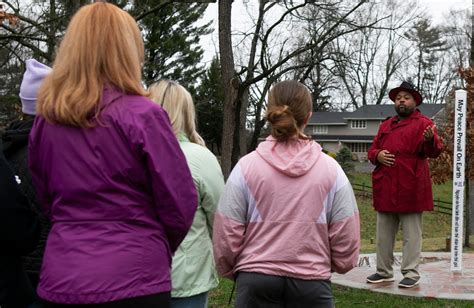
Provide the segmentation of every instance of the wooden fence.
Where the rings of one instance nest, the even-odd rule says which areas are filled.
[[[451,215],[452,213],[452,202],[443,201],[438,198],[434,199],[434,210],[439,213],[442,214]],[[372,187],[368,185],[364,184],[352,184],[353,189],[355,194],[361,195],[365,197],[372,197]]]

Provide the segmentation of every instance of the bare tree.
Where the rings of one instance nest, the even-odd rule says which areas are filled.
[[[232,46],[231,31],[231,18],[232,2],[225,0],[219,0],[218,5],[219,33],[219,50],[221,65],[221,70],[222,78],[225,89],[224,102],[224,106],[222,142],[222,149],[221,164],[225,177],[227,178],[232,167],[231,162],[227,157],[232,154],[234,142],[234,131],[237,126],[235,116],[237,108],[236,104],[237,104],[236,100],[238,88],[238,81],[236,80],[235,67]]]
[[[55,47],[58,40],[64,30],[66,22],[63,20],[65,17],[65,11],[59,11],[63,8],[55,2],[58,1],[50,0],[51,1],[33,2],[28,4],[18,1],[5,1],[8,8],[12,10],[19,20],[17,27],[11,27],[4,24],[0,25],[3,30],[0,35],[0,41],[6,49],[13,49],[20,45],[23,50],[28,50],[31,56],[36,56],[39,60],[49,64],[52,63]],[[21,56],[18,60],[24,60]]]
[[[469,64],[471,33],[471,12],[467,9],[463,10],[450,10],[448,14],[445,16],[445,20],[442,26],[442,30],[447,41],[448,46],[450,47],[446,52],[444,56],[455,72],[460,68],[467,67]],[[455,87],[465,87],[465,80],[459,76],[455,80]]]
[[[374,26],[377,21],[366,24],[361,24],[351,18],[357,10],[363,6],[367,1],[358,1],[353,5],[340,1],[324,1],[320,2],[308,1],[297,2],[289,1],[281,1],[277,5],[276,1],[260,0],[257,20],[252,37],[252,45],[248,60],[248,65],[238,72],[235,66],[232,47],[230,18],[232,9],[232,5],[229,1],[219,0],[219,41],[223,80],[226,87],[224,111],[223,155],[221,159],[224,175],[228,176],[232,167],[238,160],[241,154],[241,141],[240,134],[245,131],[243,123],[246,119],[249,88],[270,77],[276,80],[294,70],[297,66],[291,64],[291,60],[310,50],[321,50],[325,48],[338,37],[358,31],[363,28]],[[271,55],[269,45],[272,35],[282,26],[288,27],[287,21],[292,20],[296,17],[303,18],[302,9],[311,6],[327,11],[324,31],[320,32],[318,37],[307,36],[307,40],[298,45],[283,41],[277,56]],[[264,28],[265,17],[269,10],[276,6],[283,8],[282,13]]]
[[[376,27],[366,28],[350,36],[340,37],[334,44],[336,59],[336,74],[343,85],[342,95],[348,97],[352,108],[356,109],[361,106],[371,104],[379,104],[383,102],[390,81],[403,64],[410,58],[413,52],[406,48],[406,39],[399,33],[405,26],[419,15],[415,3],[396,0],[382,2],[370,3],[367,10],[358,12],[359,19],[363,20],[367,23],[375,19],[383,18]]]

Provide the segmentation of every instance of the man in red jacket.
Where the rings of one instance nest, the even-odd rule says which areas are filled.
[[[397,115],[389,118],[382,123],[376,136],[368,152],[369,160],[376,166],[372,174],[373,190],[373,205],[377,213],[376,239],[377,243],[377,266],[376,273],[366,278],[368,283],[394,282],[392,262],[395,239],[400,223],[403,231],[403,256],[401,266],[401,271],[404,277],[399,283],[399,287],[410,288],[419,284],[420,275],[418,271],[418,266],[420,261],[422,234],[422,211],[433,211],[432,185],[427,157],[435,158],[441,153],[443,146],[433,122],[419,111],[416,107],[422,103],[422,96],[409,82],[403,82],[400,86],[391,90],[389,94],[390,99],[394,102]]]

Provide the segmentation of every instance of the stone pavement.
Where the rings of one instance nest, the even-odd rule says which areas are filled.
[[[354,170],[355,172],[364,173],[371,173],[373,170],[375,166],[372,163],[368,162],[354,162]]]
[[[366,277],[375,273],[375,254],[368,254],[360,255],[359,266],[344,275],[333,274],[331,281],[335,284],[343,286],[399,295],[420,297],[449,299],[474,300],[474,254],[470,253],[464,253],[462,263],[462,272],[459,273],[451,272],[450,267],[450,253],[422,253],[422,263],[419,268],[421,276],[420,285],[410,289],[399,288],[398,283],[403,277],[400,271],[400,264],[401,256],[398,252],[395,256],[394,268],[395,282],[387,282],[376,284],[370,284],[366,283]]]

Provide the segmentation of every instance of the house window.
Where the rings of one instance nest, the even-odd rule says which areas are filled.
[[[356,129],[363,129],[367,128],[367,121],[365,120],[352,120],[351,123],[351,128]]]
[[[351,152],[356,153],[365,153],[367,152],[370,145],[369,143],[351,143],[350,142],[349,147],[351,151]]]
[[[327,134],[328,132],[328,126],[326,125],[314,125],[312,129],[312,133],[315,134]]]

